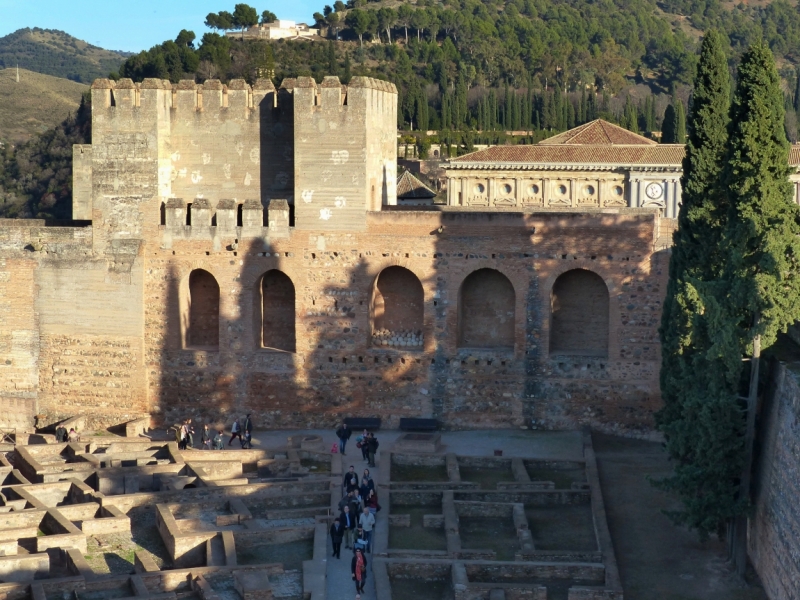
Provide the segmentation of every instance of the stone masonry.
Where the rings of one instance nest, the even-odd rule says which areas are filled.
[[[81,413],[101,422],[119,422],[150,414],[157,424],[190,417],[213,423],[252,410],[257,427],[328,427],[343,415],[380,416],[391,427],[402,417],[435,417],[451,428],[484,427],[570,428],[586,424],[609,431],[645,434],[653,428],[652,414],[659,406],[657,333],[669,254],[656,250],[662,222],[658,209],[624,207],[585,209],[396,206],[396,89],[389,83],[356,76],[347,87],[328,76],[319,86],[310,77],[284,81],[278,90],[268,81],[218,83],[97,80],[93,86],[93,144],[75,147],[74,222],[2,221],[0,226],[0,406],[23,427],[38,413],[48,423]],[[581,344],[581,323],[599,310],[597,324]],[[375,332],[390,329],[398,343],[383,346]],[[569,339],[550,339],[553,319]]]

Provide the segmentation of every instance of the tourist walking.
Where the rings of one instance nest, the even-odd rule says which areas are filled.
[[[371,489],[367,497],[364,502],[366,506],[374,516],[379,509],[380,511],[380,507],[375,489]]]
[[[77,442],[81,439],[80,438],[78,434],[74,428],[70,428],[67,438],[67,439],[69,443],[73,443]]]
[[[340,558],[341,545],[344,535],[344,529],[339,518],[336,518],[330,528],[330,536],[332,541],[333,551],[333,557]]]
[[[341,455],[345,456],[345,449],[347,441],[351,436],[351,431],[345,422],[342,422],[341,426],[336,430],[336,434],[339,440],[339,450]]]
[[[374,434],[370,434],[368,441],[368,463],[370,467],[375,467],[375,455],[378,449],[379,443],[377,439]]]
[[[365,478],[361,480],[361,485],[359,489],[359,494],[361,498],[364,503],[366,501],[372,488],[370,488],[368,480]]]
[[[345,548],[349,549],[353,547],[354,536],[356,525],[356,521],[357,517],[350,511],[350,506],[346,505],[343,509],[339,519],[344,529],[344,536]]]
[[[364,587],[367,575],[367,561],[362,551],[359,548],[356,552],[351,561],[351,568],[352,578],[355,583],[357,593],[364,593]]]
[[[248,449],[252,448],[251,440],[252,440],[251,432],[245,429],[243,436],[240,436],[242,449]]]
[[[56,442],[63,443],[67,441],[67,437],[68,433],[66,429],[63,425],[59,425],[55,431],[56,438]]]
[[[344,476],[342,481],[343,493],[348,493],[348,485],[349,481],[355,473],[354,465],[350,465],[348,472]]]
[[[183,449],[190,448],[194,448],[193,440],[194,432],[191,419],[186,419],[186,441]]]
[[[349,492],[354,490],[359,491],[358,476],[354,471],[352,474],[348,473],[349,478],[346,484],[346,491]]]
[[[201,434],[201,450],[210,450],[212,447],[212,436],[208,424],[204,424],[203,430]]]
[[[227,446],[231,446],[233,440],[239,437],[240,441],[244,438],[241,437],[241,429],[240,424],[238,419],[235,419],[232,425],[231,432],[231,437]]]
[[[367,462],[368,458],[368,450],[367,441],[369,437],[368,430],[364,429],[362,434],[356,438],[357,442],[357,447],[360,448],[362,455],[362,459]]]
[[[213,439],[213,450],[223,450],[224,446],[224,434],[222,430],[219,430],[216,434]]]
[[[252,434],[252,429],[253,429],[251,417],[251,413],[247,413],[246,416],[243,429],[245,433],[248,433]]]
[[[363,511],[359,519],[359,527],[363,530],[364,538],[366,542],[366,552],[371,552],[371,546],[373,529],[375,525],[375,515],[369,511],[368,507],[364,505]]]

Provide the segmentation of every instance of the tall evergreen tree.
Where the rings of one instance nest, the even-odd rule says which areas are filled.
[[[740,354],[751,354],[751,384],[748,399],[739,500],[743,505],[749,502],[760,348],[771,346],[778,334],[800,317],[800,208],[794,203],[788,163],[789,146],[785,135],[783,102],[780,80],[772,53],[766,43],[757,41],[743,56],[739,67],[738,86],[732,105],[729,147],[724,176],[730,201],[724,249],[728,258],[723,278],[727,290],[728,318],[740,335]],[[735,525],[734,560],[741,574],[746,566],[746,519],[740,517]]]
[[[665,110],[662,126],[662,131],[661,142],[667,144],[672,144],[677,143],[677,130],[676,132],[677,124],[676,111],[673,104],[669,104]]]
[[[714,351],[713,333],[722,323],[713,321],[723,313],[713,294],[724,260],[721,249],[728,216],[727,195],[720,178],[727,151],[730,96],[729,75],[721,35],[713,29],[704,36],[696,77],[682,177],[682,200],[670,263],[670,276],[664,301],[660,333],[662,347],[661,390],[664,406],[656,416],[657,425],[665,436],[667,450],[675,464],[674,476],[660,482],[660,486],[677,494],[683,502],[683,509],[672,514],[675,520],[698,530],[702,537],[720,530],[722,524],[740,510],[735,498],[734,480],[741,466],[741,416],[735,401],[738,372],[728,376],[728,365],[718,358],[720,346]],[[671,103],[665,115],[662,141],[674,143],[676,135],[676,109]],[[727,344],[727,355],[735,370],[741,361],[736,349]]]
[[[676,143],[685,144],[686,140],[686,119],[684,105],[678,98],[674,101],[675,107],[675,133]]]

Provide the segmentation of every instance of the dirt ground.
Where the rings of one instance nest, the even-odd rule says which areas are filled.
[[[675,526],[661,511],[678,506],[676,502],[651,485],[646,476],[657,478],[668,475],[671,469],[661,444],[598,434],[593,437],[609,525],[626,600],[767,600],[766,594],[757,583],[744,584],[737,577],[726,560],[725,545],[715,539],[701,544],[696,533]]]

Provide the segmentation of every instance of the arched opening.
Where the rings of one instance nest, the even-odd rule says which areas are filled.
[[[204,270],[199,269],[191,272],[189,279],[189,310],[188,327],[186,333],[186,343],[187,347],[210,348],[216,349],[219,345],[219,317],[220,295],[219,287],[213,275]]]
[[[418,278],[409,270],[398,266],[392,266],[383,270],[376,279],[371,306],[372,318],[372,346],[420,348],[423,346],[423,338],[424,294],[422,285]]]
[[[463,281],[459,294],[458,329],[458,346],[468,348],[513,348],[515,329],[515,292],[512,284],[505,275],[493,269],[483,268],[472,273]]]
[[[296,352],[295,309],[295,288],[293,283],[287,275],[278,270],[271,270],[264,274],[259,283],[259,292],[257,296],[259,303],[256,314],[261,314],[260,347],[290,352]]]
[[[608,353],[609,327],[609,295],[607,286],[600,276],[590,271],[582,269],[574,269],[564,273],[557,278],[553,286],[551,300],[550,353],[555,354],[607,357]]]

